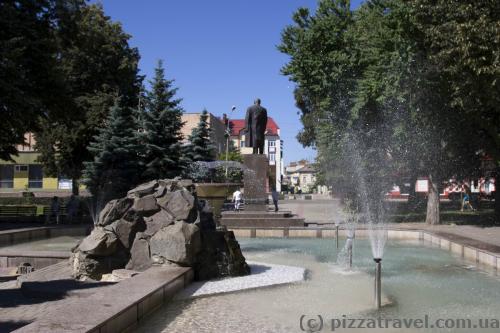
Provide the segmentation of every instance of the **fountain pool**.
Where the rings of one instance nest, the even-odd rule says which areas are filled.
[[[370,240],[358,238],[354,244],[354,254],[352,271],[336,264],[337,250],[333,239],[250,239],[240,238],[239,242],[246,258],[253,261],[306,267],[308,271],[307,279],[302,283],[180,301],[172,301],[147,319],[137,328],[137,332],[303,332],[299,324],[302,314],[314,319],[320,314],[325,320],[324,332],[332,331],[329,319],[340,318],[344,315],[350,318],[423,318],[427,315],[431,324],[438,319],[470,319],[473,324],[482,319],[500,319],[498,312],[500,305],[500,279],[495,272],[483,271],[451,253],[427,246],[417,241],[388,241],[384,257],[382,309],[376,310],[373,303],[374,268]],[[475,330],[459,329],[401,329],[377,330],[385,332],[470,332]],[[371,331],[368,329],[345,329],[344,332]],[[498,332],[498,328],[489,331]]]
[[[65,251],[70,252],[71,250],[84,236],[58,236],[54,237],[29,241],[11,245],[0,246],[0,250],[19,251]]]

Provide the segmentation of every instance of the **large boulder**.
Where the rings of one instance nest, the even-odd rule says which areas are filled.
[[[162,209],[154,215],[144,218],[146,226],[145,234],[151,236],[152,236],[162,228],[172,224],[175,222],[175,218],[166,211]]]
[[[131,257],[125,268],[131,270],[139,271],[143,271],[150,267],[151,267],[152,263],[150,250],[149,243],[146,235],[145,238],[143,233],[137,233],[131,249]]]
[[[116,220],[120,218],[129,210],[133,203],[134,203],[132,199],[128,198],[123,198],[121,199],[117,199],[109,201],[99,214],[98,221],[98,225],[104,226],[110,224]]]
[[[138,186],[128,192],[126,197],[110,201],[99,214],[98,222],[91,234],[72,250],[71,262],[74,276],[80,279],[100,279],[103,274],[110,274],[113,270],[125,268],[137,271],[143,271],[154,265],[190,266],[194,268],[196,279],[206,279],[247,274],[249,270],[232,232],[217,231],[213,215],[207,202],[198,200],[191,180],[165,179],[146,183]]]
[[[79,280],[100,280],[103,275],[112,272],[113,270],[125,267],[127,260],[127,256],[125,252],[121,251],[117,251],[111,256],[95,256],[81,252],[76,252],[71,255],[70,260],[73,273],[73,277]]]
[[[162,228],[151,237],[150,244],[151,255],[163,258],[173,263],[185,266],[192,265],[195,261],[196,254],[200,251],[201,247],[200,230],[196,225],[187,223],[182,221],[178,221],[173,224]]]
[[[107,232],[104,228],[100,227],[96,227],[91,233],[91,234],[82,240],[78,247],[79,251],[84,253],[96,256],[107,256],[112,255],[116,251],[118,243],[118,239],[114,233]]]
[[[149,216],[157,212],[161,209],[159,205],[157,203],[156,199],[153,194],[150,194],[139,198],[135,198],[133,204],[132,209],[138,213],[144,216]]]
[[[139,198],[148,195],[153,194],[158,186],[159,186],[159,182],[156,180],[154,180],[140,185],[131,190],[127,192],[127,197],[132,199],[137,198]]]
[[[232,231],[221,230],[215,231],[206,231],[201,234],[202,238],[202,249],[198,254],[196,259],[195,270],[195,280],[207,280],[217,278],[232,276],[241,276],[250,274],[250,268],[246,262],[244,257]]]
[[[118,239],[125,249],[130,249],[134,240],[135,236],[137,232],[141,232],[146,230],[146,226],[143,219],[128,220],[123,218],[103,228],[106,231],[111,231]]]

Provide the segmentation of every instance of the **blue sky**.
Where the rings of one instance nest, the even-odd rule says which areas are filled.
[[[286,163],[303,158],[314,160],[315,151],[301,146],[294,137],[302,128],[292,94],[295,85],[280,73],[280,68],[287,62],[287,57],[276,50],[282,29],[291,22],[292,13],[299,7],[315,8],[317,0],[146,0],[140,1],[102,0],[105,11],[113,20],[121,22],[126,32],[132,35],[131,45],[139,48],[141,56],[140,68],[143,75],[150,79],[158,59],[163,59],[167,77],[175,80],[175,86],[179,87],[178,96],[183,98],[182,105],[186,112],[199,112],[204,108],[218,116],[230,112],[232,105],[237,107],[230,118],[243,118],[247,108],[257,96],[281,128],[281,135],[284,142],[284,157]],[[351,4],[356,8],[362,0],[354,0]]]

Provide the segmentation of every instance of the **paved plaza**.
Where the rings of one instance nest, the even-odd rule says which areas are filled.
[[[394,229],[423,230],[432,232],[458,236],[476,241],[475,246],[481,247],[480,243],[485,243],[485,245],[492,245],[485,248],[491,252],[500,253],[500,249],[495,248],[500,246],[500,227],[496,226],[489,227],[485,227],[470,225],[459,225],[447,224],[431,226],[423,223],[389,223],[387,228]],[[308,200],[296,199],[298,200],[286,200],[280,201],[280,210],[288,210],[297,215],[304,218],[306,223],[316,223],[320,224],[331,223],[342,221],[344,217],[340,200],[336,199],[330,199]]]
[[[51,309],[69,304],[73,301],[71,297],[48,301],[25,297],[17,287],[15,281],[0,283],[0,332],[9,332],[23,324],[32,321],[46,313]],[[429,231],[438,235],[442,235],[460,242],[466,244],[495,253],[500,253],[500,227],[481,227],[469,225],[444,225],[430,226],[423,223],[392,223],[387,226],[391,229],[422,230]],[[332,227],[331,223],[343,221],[343,214],[339,200],[333,199],[324,199],[306,200],[299,199],[295,200],[280,200],[280,210],[289,211],[305,219],[306,223],[310,223],[309,228],[327,228]],[[358,228],[364,228],[361,224]]]

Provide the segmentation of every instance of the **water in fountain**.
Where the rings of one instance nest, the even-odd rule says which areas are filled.
[[[94,224],[95,225],[97,224],[99,217],[99,215],[102,209],[106,203],[104,200],[102,195],[98,195],[97,197],[91,197],[86,200],[87,206]]]
[[[382,184],[377,183],[377,179],[371,179],[368,184],[365,170],[363,170],[363,162],[359,152],[355,145],[354,140],[348,142],[348,148],[349,152],[352,157],[352,165],[357,181],[357,193],[359,197],[359,202],[361,210],[361,215],[363,222],[367,224],[372,251],[373,258],[383,258],[384,250],[387,240],[387,227],[385,221],[385,216],[383,204],[383,198],[385,194],[385,190]]]
[[[345,227],[346,237],[346,241],[344,246],[337,256],[337,264],[345,269],[350,270],[352,269],[353,244],[355,236],[355,231],[358,220],[358,215],[356,211],[352,209],[352,205],[350,201],[347,201],[344,210],[346,214]]]

